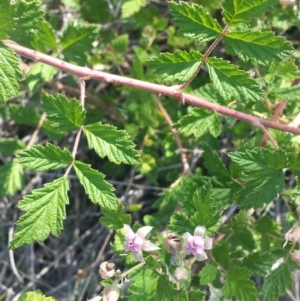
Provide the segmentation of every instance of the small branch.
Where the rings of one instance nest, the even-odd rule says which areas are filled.
[[[173,134],[176,141],[177,146],[180,153],[182,163],[183,167],[183,174],[187,174],[190,173],[190,168],[187,157],[182,145],[179,134],[173,127],[173,122],[171,118],[166,110],[162,104],[159,98],[157,98],[157,104],[159,109],[162,113],[171,130],[172,134]]]
[[[200,107],[247,122],[251,124],[259,124],[264,126],[295,134],[300,136],[300,128],[297,128],[281,124],[268,120],[260,118],[247,114],[213,103],[204,100],[184,93],[181,96],[174,88],[148,82],[125,77],[98,71],[91,70],[90,68],[77,66],[71,64],[39,52],[19,45],[6,39],[3,43],[7,46],[14,50],[17,54],[34,60],[39,61],[79,77],[90,78],[102,81],[136,88],[171,97],[179,100],[180,101],[183,99],[187,103]]]
[[[263,131],[265,136],[271,141],[275,148],[275,149],[279,149],[279,147],[277,143],[273,137],[272,137],[268,131],[262,124],[257,123],[253,124],[258,127]]]
[[[26,149],[30,149],[30,148],[34,143],[37,136],[39,132],[39,131],[41,128],[46,117],[46,115],[47,114],[43,113],[40,118],[38,123],[37,127],[33,133],[26,147]]]

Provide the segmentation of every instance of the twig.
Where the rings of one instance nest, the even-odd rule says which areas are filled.
[[[264,126],[295,134],[300,136],[300,128],[296,128],[281,124],[268,120],[260,118],[247,114],[213,103],[204,100],[182,92],[181,96],[176,89],[162,85],[156,84],[112,74],[93,70],[89,68],[85,67],[76,66],[58,59],[28,48],[21,46],[14,42],[9,40],[4,40],[3,43],[20,55],[34,60],[39,61],[79,77],[95,79],[101,81],[128,86],[168,96],[180,100],[184,99],[188,103],[225,115],[244,121],[251,124],[259,124]]]
[[[190,173],[190,168],[186,154],[183,149],[183,147],[180,139],[179,134],[173,127],[173,123],[174,124],[171,118],[166,110],[162,104],[159,98],[157,98],[157,105],[159,109],[162,113],[171,130],[172,133],[176,141],[177,146],[180,153],[182,163],[183,167],[183,174],[187,174]]]
[[[275,149],[279,149],[279,147],[277,143],[273,137],[272,137],[268,131],[262,124],[255,122],[254,125],[260,128],[264,133],[264,136],[265,134],[267,138],[271,141],[275,148]]]
[[[39,131],[41,128],[46,117],[46,115],[47,114],[43,113],[40,118],[38,123],[37,127],[33,133],[26,147],[26,149],[30,149],[30,148],[34,143],[37,136],[39,132]]]

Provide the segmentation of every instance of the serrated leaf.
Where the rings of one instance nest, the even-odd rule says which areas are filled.
[[[27,292],[24,294],[22,294],[18,300],[19,301],[55,301],[55,299],[51,297],[47,297],[43,295],[42,294],[40,291],[35,291],[33,292]]]
[[[79,64],[86,64],[86,53],[90,51],[93,47],[92,43],[96,40],[98,35],[99,29],[99,25],[88,25],[78,24],[71,22],[66,29],[65,29],[61,38],[62,52],[66,61],[73,62]]]
[[[26,82],[27,80],[29,90],[32,91],[41,85],[52,80],[54,76],[57,72],[57,69],[51,66],[39,62],[35,64],[31,67],[31,68],[27,74],[27,77]]]
[[[215,279],[217,275],[218,270],[216,266],[212,265],[206,265],[200,272],[199,274],[200,278],[200,284],[202,285],[206,285],[213,282]]]
[[[236,55],[240,58],[245,61],[251,60],[255,63],[261,63],[265,64],[274,61],[281,61],[285,57],[289,55],[293,52],[293,47],[289,41],[282,37],[276,37],[273,32],[242,31],[244,32],[231,32],[225,35],[224,38],[226,45],[226,51],[231,54]]]
[[[56,146],[48,143],[44,146],[40,145],[33,145],[30,149],[21,151],[16,155],[20,163],[27,168],[36,171],[55,170],[55,169],[67,167],[69,165],[73,162],[73,157],[69,150],[65,148],[63,150]]]
[[[146,0],[125,0],[122,4],[121,13],[122,11],[122,18],[128,18],[130,17],[141,10],[141,8],[145,6],[146,4]]]
[[[106,227],[110,229],[118,229],[122,228],[124,224],[130,224],[131,222],[131,215],[127,214],[124,213],[124,208],[122,205],[118,204],[117,209],[113,210],[106,208],[103,207],[101,211],[104,216],[100,218],[100,222]]]
[[[141,268],[136,270],[131,273],[130,274],[130,278],[133,282],[130,286],[128,290],[131,294],[130,297],[130,301],[151,301],[156,300],[156,289],[159,276],[158,274],[153,272],[149,269],[148,269],[144,267]]]
[[[293,286],[293,281],[291,273],[285,263],[282,263],[278,268],[274,270],[266,277],[265,282],[263,286],[264,296],[264,301],[271,301],[278,300],[279,296],[281,296],[285,295],[286,291],[286,290],[290,290]]]
[[[219,136],[222,130],[222,127],[219,114],[199,108],[195,108],[192,112],[185,116],[180,119],[174,126],[179,132],[187,136],[189,135],[193,135],[198,138],[205,134],[207,130],[215,137]]]
[[[178,291],[172,285],[170,281],[164,275],[160,275],[157,283],[157,287],[156,296],[157,300],[176,300],[176,295],[177,297]]]
[[[223,14],[226,24],[231,26],[235,26],[241,23],[249,23],[251,19],[256,18],[260,18],[266,11],[271,9],[274,4],[274,0],[227,0],[222,2],[223,10]]]
[[[227,169],[222,161],[215,151],[214,152],[208,144],[204,144],[202,147],[204,151],[203,155],[202,156],[204,159],[204,164],[205,168],[207,168],[209,173],[216,178],[222,182],[226,182],[231,181],[231,177]]]
[[[13,138],[4,138],[0,140],[0,153],[2,153],[4,155],[11,155],[15,153],[20,150],[24,149],[26,146],[26,145],[23,141]]]
[[[179,50],[172,54],[168,53],[160,54],[159,58],[154,58],[147,62],[147,66],[155,70],[156,74],[162,74],[164,79],[167,80],[173,81],[177,80],[178,82],[183,83],[187,81],[194,75],[198,68],[203,58],[202,54],[196,51],[192,51],[188,52]]]
[[[13,160],[1,166],[0,167],[0,200],[3,196],[12,195],[13,195],[24,186],[24,176],[23,167],[18,162],[15,158]]]
[[[228,101],[233,100],[237,100],[245,102],[254,101],[259,101],[264,99],[263,93],[258,83],[254,79],[250,78],[248,73],[239,69],[234,65],[228,64],[230,63],[220,58],[212,57],[207,59],[206,63],[210,76],[210,78],[213,83],[215,88],[224,99]]]
[[[222,34],[222,29],[218,22],[208,13],[204,11],[203,7],[196,4],[191,5],[183,1],[181,1],[178,3],[171,1],[168,4],[175,23],[179,27],[181,32],[187,37],[196,39],[201,42],[206,42],[215,39]]]
[[[295,78],[300,77],[300,72],[292,59],[278,68],[277,73],[277,75],[281,77],[290,81],[294,80]]]
[[[171,218],[168,228],[168,229],[170,232],[174,232],[180,235],[184,234],[185,232],[194,233],[195,227],[188,216],[184,213],[182,212],[178,212],[180,213],[175,213]]]
[[[56,44],[55,32],[53,28],[50,23],[49,23],[45,20],[43,20],[39,22],[38,30],[37,32],[32,39],[31,42],[32,47],[37,50],[44,53],[47,53],[48,47],[55,51],[59,50],[58,49],[57,42]]]
[[[107,156],[110,161],[117,164],[121,163],[130,164],[137,164],[141,163],[140,154],[134,149],[134,145],[131,141],[129,135],[125,131],[121,130],[117,130],[116,127],[99,122],[94,124],[84,126],[83,130],[88,140],[89,148],[93,148],[99,156],[103,158],[103,157]]]
[[[129,38],[128,34],[124,34],[117,36],[111,43],[115,50],[119,53],[126,53],[128,50],[128,46]]]
[[[272,99],[285,99],[289,101],[299,101],[300,99],[300,85],[295,85],[293,86],[285,87],[281,87],[275,86],[271,89],[269,90],[268,97]]]
[[[98,204],[103,208],[106,208],[110,210],[117,210],[118,206],[118,200],[113,192],[114,190],[113,186],[104,180],[104,175],[96,170],[92,169],[89,164],[85,164],[79,161],[75,161],[74,166],[75,171],[78,177],[80,182],[84,187],[86,194],[88,194],[93,203]]]
[[[261,277],[265,277],[267,273],[276,260],[275,256],[269,253],[263,253],[265,254],[259,253],[253,253],[244,258],[241,264],[248,269],[255,275]]]
[[[212,187],[210,182],[209,182],[203,186],[195,191],[192,202],[195,208],[195,213],[191,219],[195,225],[204,226],[208,229],[212,227],[216,224],[217,224],[220,218],[220,214],[219,214],[217,209],[214,204],[214,201],[211,196],[212,191]]]
[[[39,121],[40,117],[38,112],[36,108],[32,106],[26,105],[28,106],[16,105],[9,105],[8,108],[9,113],[11,118],[18,124],[32,125],[36,125]],[[30,118],[27,117],[30,116]]]
[[[49,121],[54,125],[61,131],[69,131],[76,130],[81,127],[85,118],[85,112],[82,107],[76,99],[68,100],[64,95],[58,94],[55,98],[51,95],[46,93],[42,93],[42,106],[43,110],[47,113]]]
[[[255,287],[255,283],[249,279],[251,275],[251,272],[245,268],[235,267],[228,272],[225,277],[226,282],[222,290],[224,295],[226,299],[232,299],[234,296],[237,300],[250,301],[257,301],[257,295]]]
[[[17,42],[32,35],[37,31],[39,22],[43,18],[44,12],[40,8],[40,1],[36,0],[29,1],[20,0],[13,2],[6,0],[2,0],[0,3],[0,16],[1,20],[0,31],[0,39],[4,39],[8,37]]]
[[[113,245],[114,252],[117,254],[124,253],[124,248],[123,244],[126,239],[124,233],[123,229],[120,229],[115,231]]]
[[[15,52],[6,46],[0,41],[0,67],[1,65],[0,72],[0,106],[4,104],[10,97],[17,94],[19,89],[18,81],[22,81],[22,72],[20,68],[20,62],[17,58]],[[2,18],[1,21],[2,23]]]
[[[50,183],[45,184],[44,188],[33,190],[31,195],[27,195],[19,202],[18,207],[22,210],[27,212],[17,221],[18,227],[14,234],[14,238],[10,245],[10,249],[15,249],[25,244],[29,244],[35,241],[43,242],[50,234],[55,236],[59,235],[63,226],[63,219],[65,219],[66,215],[65,205],[69,203],[67,192],[69,189],[67,177],[62,177]]]
[[[220,264],[226,271],[229,267],[229,247],[228,243],[224,242],[221,241],[221,242],[215,245],[212,250],[212,254],[218,264]]]
[[[179,300],[199,301],[204,301],[205,299],[206,294],[204,292],[197,290],[190,290],[192,291],[188,291],[188,299],[184,298]]]

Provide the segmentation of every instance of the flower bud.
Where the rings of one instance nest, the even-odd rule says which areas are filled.
[[[118,286],[116,285],[112,285],[105,287],[103,291],[103,301],[117,301],[119,297],[120,294],[120,290]]]
[[[106,262],[102,262],[99,267],[99,274],[101,275],[102,279],[108,279],[112,278],[115,274],[115,265],[116,264],[105,261]]]
[[[284,245],[285,246],[288,240],[289,241],[295,242],[300,241],[300,226],[296,226],[298,227],[295,227],[289,230],[285,235],[286,241]]]
[[[291,254],[291,259],[299,265],[300,265],[300,250],[294,250]]]
[[[182,250],[182,243],[181,239],[177,234],[173,233],[169,233],[166,238],[164,242],[164,244],[166,248],[167,252],[173,255],[174,255]]]
[[[188,280],[188,271],[183,267],[177,267],[174,272],[174,277],[177,282],[186,282],[184,281]]]

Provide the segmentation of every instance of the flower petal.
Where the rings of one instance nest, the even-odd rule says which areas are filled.
[[[125,235],[126,237],[130,237],[134,236],[134,233],[129,225],[125,224],[124,225],[124,229]]]
[[[142,249],[146,251],[155,251],[160,249],[160,248],[156,246],[156,245],[151,242],[147,240],[145,241],[144,241],[142,245]]]
[[[208,258],[206,253],[203,251],[202,253],[198,254],[195,255],[196,260],[201,261],[206,260]]]
[[[193,236],[188,232],[184,233],[182,236],[187,242],[189,238]]]
[[[137,261],[144,262],[143,254],[141,250],[137,252],[133,252],[133,255]]]
[[[204,241],[204,249],[212,249],[213,241],[213,239],[211,238],[205,238]]]
[[[203,237],[206,230],[207,229],[203,226],[197,226],[194,232],[195,237],[196,236],[200,236]]]
[[[149,226],[146,226],[142,227],[138,230],[136,234],[141,238],[144,239],[149,233],[153,228],[154,227]]]

